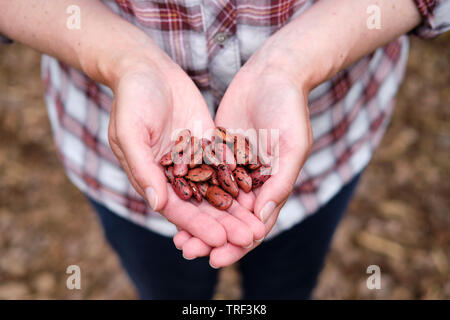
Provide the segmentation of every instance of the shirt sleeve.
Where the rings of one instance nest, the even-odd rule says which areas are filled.
[[[414,0],[415,3],[422,17],[422,21],[420,25],[415,28],[411,33],[423,38],[433,38],[449,30],[450,30],[450,0]]]

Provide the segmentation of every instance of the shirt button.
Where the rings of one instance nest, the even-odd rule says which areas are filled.
[[[224,32],[220,32],[215,35],[215,42],[219,44],[223,44],[228,38],[227,34]]]

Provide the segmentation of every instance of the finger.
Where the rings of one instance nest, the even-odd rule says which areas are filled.
[[[117,143],[117,138],[115,124],[112,119],[109,126],[108,131],[109,142],[111,149],[118,160],[121,166],[124,170],[126,174],[129,181],[137,193],[144,199],[146,199],[145,192],[139,185],[133,176],[124,155],[122,151]]]
[[[217,248],[213,248],[210,253],[210,265],[214,268],[219,268],[228,266],[238,261],[252,249],[260,243],[254,243],[252,247],[247,249],[228,243],[223,246]]]
[[[175,246],[178,250],[182,250],[183,245],[190,239],[193,237],[187,232],[183,230],[181,230],[173,237],[173,241]]]
[[[245,224],[251,231],[253,235],[252,241],[254,240],[259,241],[263,239],[265,235],[265,227],[263,223],[250,211],[242,206],[238,202],[234,201],[233,204],[228,211],[235,217]]]
[[[263,239],[260,241],[255,241],[250,248],[245,248],[239,247],[229,243],[221,247],[216,248],[212,248],[210,255],[210,265],[215,268],[223,267],[228,266],[238,261],[249,252],[261,244]],[[266,234],[267,235],[273,227],[278,217],[279,212],[283,206],[285,201],[277,207],[274,214],[269,217],[265,224]]]
[[[266,222],[269,217],[274,213],[277,206],[285,201],[289,196],[298,177],[299,172],[306,159],[306,154],[296,151],[292,151],[291,153],[280,158],[277,172],[271,175],[269,179],[259,188],[255,203],[254,210],[255,213],[262,222]]]
[[[197,238],[193,237],[187,232],[185,230],[181,230],[174,236],[173,240],[175,245],[179,250],[183,250],[183,257],[188,260],[191,260],[195,258],[209,255],[210,250],[213,248],[209,246],[201,240]]]
[[[237,200],[239,204],[248,210],[252,212],[253,212],[255,200],[256,200],[256,196],[255,196],[254,192],[244,193],[246,192],[239,192],[239,194],[236,200]]]
[[[199,209],[213,217],[222,225],[226,232],[228,242],[230,242],[238,246],[247,247],[252,244],[253,240],[253,233],[249,226],[231,214],[232,211],[236,211],[239,205],[234,201],[231,207],[226,211],[222,211],[217,209],[213,207],[207,202],[203,202],[199,207]],[[241,208],[245,210],[250,214],[251,214],[247,209]]]
[[[191,237],[190,239],[185,242],[182,248],[183,252],[183,257],[188,260],[191,260],[196,258],[205,256],[209,255],[209,254],[212,249],[212,248],[199,239],[194,237]]]
[[[223,245],[227,240],[227,234],[223,226],[214,218],[192,203],[182,200],[177,196],[170,186],[168,189],[168,194],[169,200],[162,212],[165,217],[171,222],[180,228],[186,231],[192,235],[202,240],[209,245],[215,247]]]
[[[110,143],[111,148],[113,152],[119,161],[120,164],[124,170],[127,176],[129,181],[137,193],[140,194],[145,200],[145,191],[142,189],[134,178],[122,152],[118,146],[116,144]]]
[[[157,162],[156,162],[150,146],[150,137],[145,127],[138,125],[129,128],[122,124],[122,127],[117,126],[117,139],[118,145],[123,154],[133,178],[139,186],[145,193],[145,197],[154,211],[158,211],[165,207],[167,200],[167,181],[162,169]]]

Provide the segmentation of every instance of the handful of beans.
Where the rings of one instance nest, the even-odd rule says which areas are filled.
[[[228,134],[224,128],[217,127],[211,140],[194,137],[188,129],[182,130],[171,151],[164,155],[160,161],[161,165],[164,166],[165,174],[179,198],[188,201],[192,199],[199,203],[204,198],[217,209],[226,210],[232,205],[233,199],[238,197],[240,190],[246,193],[263,185],[270,176],[270,166],[261,163],[259,157],[253,154],[248,140],[241,134]]]

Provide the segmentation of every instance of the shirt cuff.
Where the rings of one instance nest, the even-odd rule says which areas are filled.
[[[415,3],[422,17],[422,21],[420,25],[415,28],[412,33],[422,38],[433,38],[449,30],[450,30],[450,0],[414,0]]]

